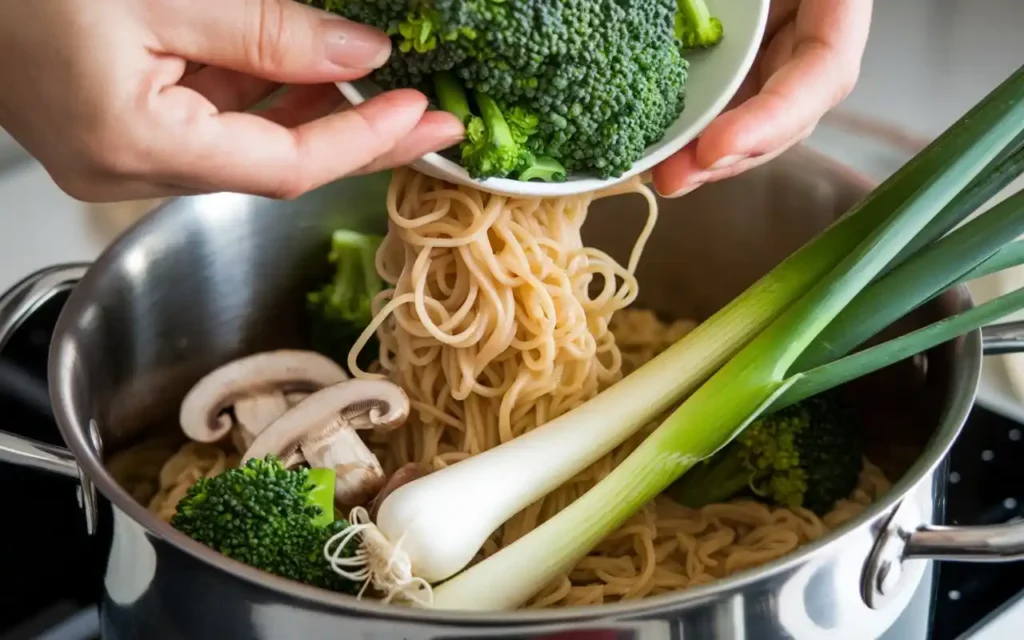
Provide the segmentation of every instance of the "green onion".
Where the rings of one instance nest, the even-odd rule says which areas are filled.
[[[904,248],[894,261],[893,267],[900,264],[908,257],[947,233],[1017,179],[1024,170],[1024,135],[1018,135],[988,168],[963,191],[919,234]]]
[[[1014,267],[1024,264],[1024,241],[1016,241],[1004,246],[986,261],[957,280],[955,284],[961,284]]]
[[[944,319],[900,337],[803,373],[795,383],[775,401],[770,409],[778,410],[919,353],[997,320],[1024,308],[1024,289],[1019,289],[956,315]]]
[[[868,287],[820,334],[815,342],[796,362],[797,371],[815,367],[845,355],[895,321],[948,288],[961,277],[977,268],[995,255],[1010,237],[1017,237],[1024,232],[1024,191],[1002,202],[984,215],[973,220],[913,256],[889,274]]]
[[[788,400],[813,383],[816,392],[916,352],[1000,314],[1024,307],[1024,296],[1009,296],[900,339],[832,363],[830,369],[799,373],[798,360],[826,328],[877,279],[878,290],[915,290],[915,296],[932,295],[997,253],[994,238],[1010,240],[1019,221],[1018,198],[1011,199],[990,222],[975,221],[965,230],[918,253],[905,251],[923,234],[940,238],[955,225],[968,193],[992,183],[991,170],[1013,154],[1024,129],[1024,68],[1020,69],[945,134],[851,212],[730,305],[660,357],[657,366],[640,370],[568,416],[583,439],[636,430],[628,421],[648,408],[665,407],[667,390],[679,391],[711,372],[711,377],[687,399],[621,464],[583,496],[529,534],[435,589],[434,606],[446,609],[492,610],[516,607],[573,564],[697,462],[717,452],[764,411]],[[536,476],[562,480],[542,487],[551,490],[575,474],[577,451],[559,446],[574,442],[569,436],[547,441],[566,460],[555,470],[528,458],[530,434],[399,489],[388,500],[407,501],[393,509],[387,538],[411,529],[400,525],[401,518],[426,517],[426,512],[408,502],[420,498],[438,509],[458,503],[471,514],[476,507],[490,511],[487,527],[513,503],[516,490],[488,482],[487,465],[500,471],[505,485],[530,484]],[[461,491],[472,498],[482,485],[499,508],[452,500],[454,482],[479,486]],[[916,290],[904,274],[921,272],[923,263],[945,269]],[[444,501],[432,501],[428,488],[445,492]],[[795,276],[788,270],[801,261],[807,272]],[[658,376],[688,381],[673,388]],[[876,302],[906,306],[906,302],[880,298]],[[512,474],[513,462],[523,465],[528,469]],[[957,252],[954,236],[967,242]],[[715,372],[724,352],[729,361]],[[834,252],[829,256],[818,253],[825,247]],[[415,536],[427,531],[413,526]],[[625,411],[620,404],[641,408]],[[940,264],[936,256],[951,258]],[[701,346],[699,357],[691,346]]]

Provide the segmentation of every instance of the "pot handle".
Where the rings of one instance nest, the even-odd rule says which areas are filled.
[[[993,525],[973,526],[943,526],[923,523],[913,500],[904,499],[896,509],[882,531],[869,557],[862,577],[861,590],[864,603],[875,610],[882,607],[899,591],[904,562],[919,560],[973,562],[1003,562],[1024,560],[1024,520]],[[1024,321],[1009,321],[982,328],[982,345],[984,355],[991,356],[1012,354],[1024,352]]]
[[[982,331],[982,342],[984,355],[997,356],[1024,352],[1024,321],[1011,321],[984,327]]]
[[[65,447],[47,444],[0,430],[0,462],[46,471],[73,478],[79,479],[78,495],[79,503],[85,514],[87,532],[91,535],[96,531],[97,512],[95,488],[79,466],[72,452]],[[85,263],[73,263],[45,268],[30,275],[0,297],[0,352],[4,347],[15,331],[31,314],[56,294],[74,286],[84,275],[89,265]]]
[[[902,555],[906,560],[915,558],[947,561],[994,562],[1024,560],[1024,521],[1012,522],[1002,524],[979,526],[952,526],[922,525],[907,535]],[[988,356],[1014,354],[1024,352],[1024,321],[1012,321],[985,327],[982,331],[983,353]]]

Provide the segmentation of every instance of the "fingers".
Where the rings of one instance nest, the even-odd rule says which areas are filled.
[[[734,175],[775,157],[807,137],[822,117],[848,94],[857,78],[870,24],[872,4],[870,0],[801,0],[791,23],[783,24],[783,18],[793,15],[794,1],[786,0],[778,3],[770,44],[762,52],[757,65],[737,94],[740,102],[718,117],[703,131],[698,139],[654,169],[653,178],[656,189],[661,195],[679,197],[707,182]],[[761,86],[756,94],[744,100],[752,87]]]
[[[396,148],[365,166],[355,173],[365,174],[406,165],[431,152],[439,151],[455,144],[463,138],[461,124],[452,116],[445,112],[436,111],[425,113],[412,133]]]
[[[656,192],[664,197],[673,198],[681,197],[702,185],[705,181],[700,176],[704,171],[698,164],[696,158],[696,150],[697,142],[693,141],[681,150],[671,156],[653,169],[652,174],[653,182]]]
[[[333,113],[345,104],[344,99],[334,84],[326,85],[296,85],[287,87],[283,94],[273,101],[267,109],[257,112],[259,116],[283,127],[291,129]]]
[[[279,198],[290,198],[349,174],[395,152],[396,148],[410,140],[422,144],[424,132],[412,137],[427,108],[426,98],[416,91],[402,90],[386,93],[352,109],[307,122],[290,129],[260,115],[237,113],[203,114],[199,105],[187,110],[190,115],[169,124],[163,140],[153,152],[156,169],[163,169],[163,181],[211,191],[237,191]],[[462,134],[462,124],[449,114],[439,114],[426,121],[433,140],[456,139]],[[189,101],[188,96],[168,96],[169,100]],[[189,90],[174,86],[168,92]],[[282,119],[287,118],[285,110],[277,112]]]
[[[702,134],[696,150],[697,164],[705,168],[737,163],[748,157],[769,153],[790,141],[816,122],[849,93],[858,77],[861,57],[866,45],[871,15],[871,2],[864,0],[803,0],[794,23],[780,29],[764,54],[760,71],[765,84],[757,95],[716,119]]]
[[[279,84],[264,79],[230,70],[213,67],[204,67],[199,70],[184,76],[177,84],[191,89],[204,96],[220,111],[244,111],[268,97],[279,88]]]
[[[184,2],[151,2],[148,19],[165,52],[185,59],[261,77],[275,82],[307,84],[346,81],[361,77],[384,64],[390,55],[391,40],[384,34],[367,26],[351,22],[292,0],[189,0]]]
[[[656,192],[664,197],[673,198],[681,197],[708,183],[720,181],[740,174],[775,159],[810,136],[815,127],[811,126],[770,152],[762,155],[747,158],[729,166],[711,170],[704,169],[697,160],[697,142],[692,143],[657,167],[653,173],[653,180]]]

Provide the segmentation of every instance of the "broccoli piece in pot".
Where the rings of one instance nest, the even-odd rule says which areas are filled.
[[[863,462],[863,444],[859,427],[852,411],[834,391],[807,400],[757,420],[729,445],[691,470],[670,488],[668,494],[679,503],[694,508],[731,499],[747,491],[775,503],[788,507],[804,507],[821,516],[832,510],[837,500],[848,497],[857,485]]]

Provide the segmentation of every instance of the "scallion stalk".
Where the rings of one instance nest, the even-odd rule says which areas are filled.
[[[913,256],[886,276],[870,285],[830,323],[794,365],[798,372],[823,365],[847,354],[903,316],[948,288],[955,282],[990,259],[1006,244],[1007,238],[1016,237],[1024,233],[1024,191],[1002,202],[984,215],[973,220]]]
[[[901,264],[910,256],[916,254],[920,249],[944,236],[1018,178],[1024,170],[1024,135],[1018,135],[991,164],[989,168],[979,176],[939,213],[926,228],[911,241],[896,257],[890,267],[882,272],[883,277],[892,268]]]
[[[434,604],[438,608],[488,610],[516,607],[574,563],[697,462],[715,453],[765,410],[800,384],[801,375],[792,371],[794,363],[823,330],[881,273],[896,264],[896,257],[999,157],[1004,157],[1024,130],[1024,68],[1020,69],[937,144],[909,164],[902,181],[887,183],[853,213],[819,237],[834,245],[851,242],[836,265],[786,308],[673,412],[627,459],[583,496],[529,534],[435,589]],[[480,479],[472,473],[457,474],[458,467],[486,458],[491,467],[500,467],[507,485],[513,464],[533,466],[527,445],[513,456],[511,446],[524,437],[444,470],[453,472],[430,487],[440,490],[451,480],[472,484]],[[617,415],[590,415],[590,429],[577,425],[584,434],[602,433]],[[648,398],[615,393],[624,382],[594,400],[612,396],[623,402],[647,403]],[[406,499],[430,499],[429,492],[413,488],[430,477],[407,486]],[[498,484],[487,483],[476,491],[493,499]],[[950,283],[971,267],[962,265],[944,280]],[[424,513],[410,505],[405,511],[404,516]],[[547,469],[538,475],[553,476],[558,474]],[[667,365],[659,374],[672,375]],[[1024,304],[1016,298],[1006,305]],[[517,473],[515,484],[525,477]],[[558,447],[563,454],[573,449]]]
[[[960,313],[899,337],[800,374],[799,379],[773,402],[772,410],[781,409],[900,361],[995,321],[1024,308],[1024,289],[1018,289]]]
[[[986,261],[957,280],[954,284],[962,284],[1014,267],[1024,264],[1024,241],[1019,240],[1004,246]]]

